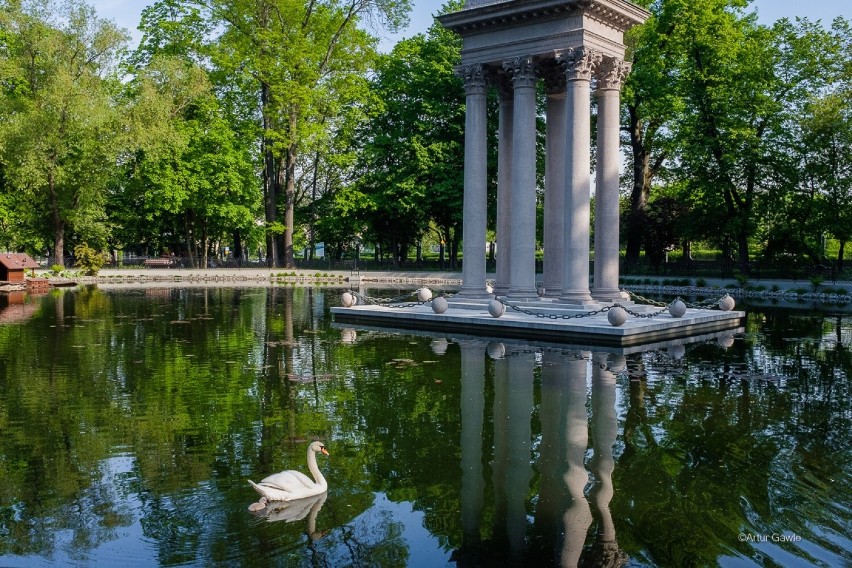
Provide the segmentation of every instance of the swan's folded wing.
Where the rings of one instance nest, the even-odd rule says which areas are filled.
[[[301,489],[315,487],[316,483],[311,479],[300,472],[293,470],[287,470],[268,476],[261,480],[260,484],[281,489],[285,491],[297,491]]]

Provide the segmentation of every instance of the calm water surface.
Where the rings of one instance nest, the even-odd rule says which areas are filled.
[[[807,310],[750,309],[744,334],[629,354],[572,348],[343,328],[332,323],[328,308],[339,303],[340,290],[243,288],[107,290],[93,288],[53,293],[0,312],[0,566],[575,566],[852,566],[852,399],[852,316]],[[284,468],[305,470],[306,443],[318,436],[332,453],[318,461],[330,484],[328,495],[263,515],[246,510],[257,496],[247,483]]]

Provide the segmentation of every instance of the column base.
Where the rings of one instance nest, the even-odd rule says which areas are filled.
[[[537,302],[541,300],[536,288],[532,287],[532,288],[527,287],[525,288],[521,288],[509,289],[505,296],[505,300],[513,302]]]
[[[567,304],[582,305],[595,302],[588,290],[563,290],[558,299],[558,303],[563,304]]]
[[[592,289],[592,297],[596,300],[602,302],[622,302],[629,299],[629,295],[616,288],[607,288],[603,289]]]
[[[493,298],[493,294],[488,293],[488,292],[484,285],[482,287],[476,286],[466,286],[464,284],[457,294],[457,296],[466,299],[489,299]]]

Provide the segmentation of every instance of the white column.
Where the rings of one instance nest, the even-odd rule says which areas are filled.
[[[465,83],[466,99],[464,187],[463,224],[463,281],[459,296],[471,298],[489,298],[485,288],[485,251],[487,216],[487,109],[485,69],[481,64],[464,65],[460,70]]]
[[[560,558],[560,566],[578,566],[593,518],[589,503],[585,496],[585,488],[590,478],[585,465],[589,428],[587,410],[587,375],[590,352],[572,352],[567,354],[563,364],[568,375],[564,395],[565,403],[565,453],[567,465],[563,477],[566,488],[571,500],[563,515],[564,538]]]
[[[513,126],[513,95],[510,84],[506,81],[498,86],[499,95],[498,142],[497,216],[496,239],[497,248],[496,267],[496,284],[494,288],[494,295],[503,296],[508,293],[510,277],[511,254],[511,180]]]
[[[546,147],[543,239],[544,243],[543,284],[545,297],[559,298],[564,279],[564,230],[565,220],[564,211],[566,187],[566,137],[567,115],[566,78],[563,69],[551,69],[545,79],[547,97],[546,118]]]
[[[598,512],[600,523],[596,539],[596,544],[611,555],[610,557],[627,559],[626,554],[620,550],[617,544],[614,524],[609,506],[614,494],[612,476],[615,465],[613,454],[613,447],[617,439],[618,423],[616,408],[616,373],[623,369],[626,362],[623,356],[598,353],[593,355],[593,366],[591,404],[592,413],[591,422],[592,442],[594,453],[589,465],[595,481],[589,496]]]
[[[505,61],[502,66],[511,76],[514,98],[511,180],[511,220],[512,228],[510,244],[511,263],[509,288],[507,296],[512,301],[538,300],[535,283],[536,190],[536,154],[535,150],[536,128],[536,107],[534,62],[530,55]]]
[[[623,299],[619,287],[619,174],[620,88],[630,68],[629,64],[617,58],[609,57],[603,60],[598,71],[598,84],[597,159],[595,201],[595,249],[594,277],[592,295],[595,300],[607,302]]]
[[[463,533],[462,548],[476,548],[480,545],[481,524],[484,505],[484,495],[485,481],[483,476],[482,457],[484,429],[485,389],[485,346],[483,342],[462,339],[459,343],[461,354],[461,498],[461,517]]]
[[[566,194],[564,212],[564,252],[565,256],[563,282],[560,298],[561,303],[581,304],[593,301],[589,290],[590,190],[590,82],[593,71],[601,59],[600,53],[578,47],[557,55],[557,60],[565,64],[567,84],[567,127],[569,131],[566,152],[566,160],[568,187]]]

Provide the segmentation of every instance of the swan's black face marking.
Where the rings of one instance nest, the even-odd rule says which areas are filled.
[[[325,446],[320,446],[320,451],[325,455],[330,455]]]

